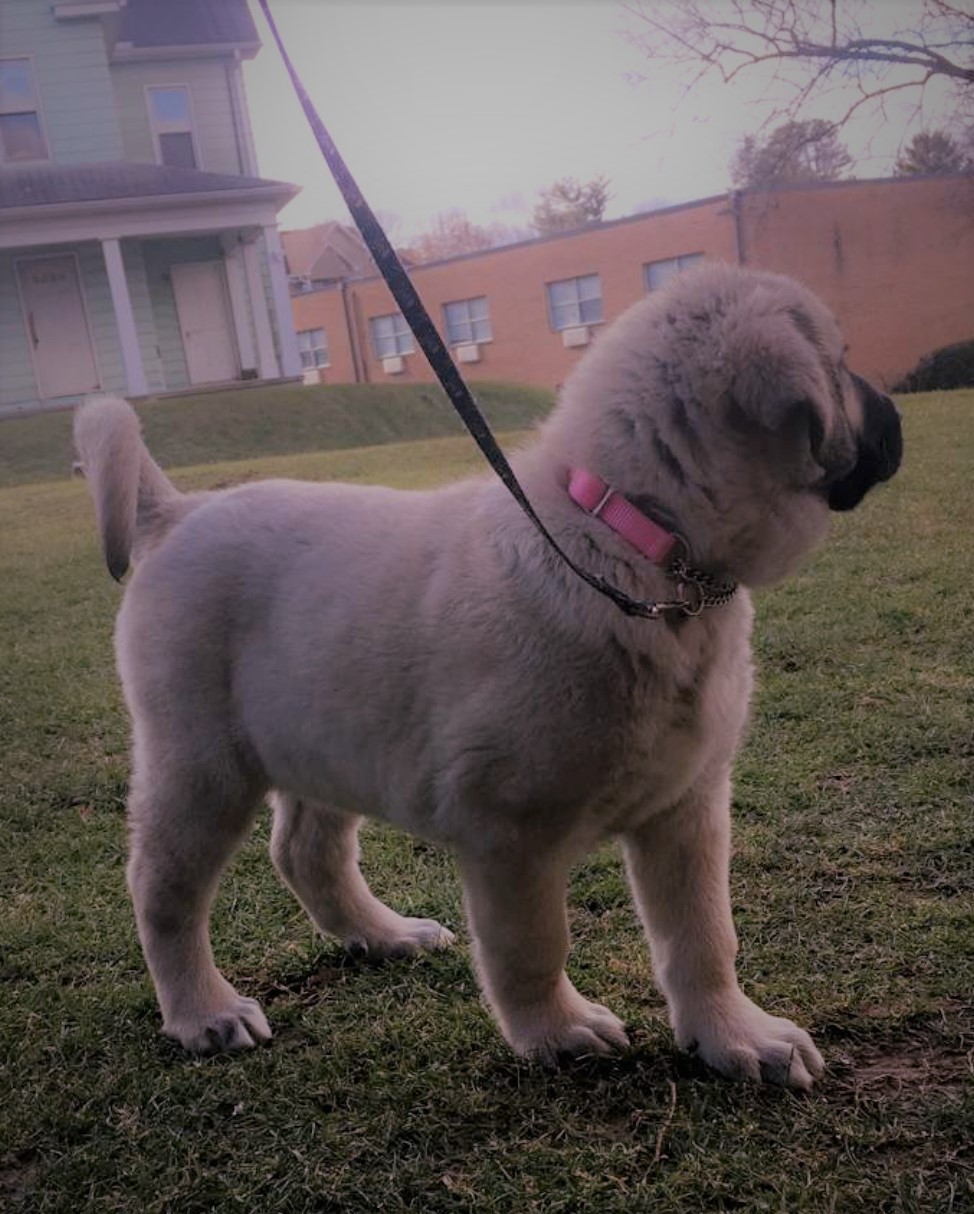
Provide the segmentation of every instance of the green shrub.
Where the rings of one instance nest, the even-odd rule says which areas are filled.
[[[921,358],[917,366],[892,387],[894,392],[906,393],[974,387],[974,339],[945,346]]]

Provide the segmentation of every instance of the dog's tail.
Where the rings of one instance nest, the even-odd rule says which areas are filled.
[[[74,418],[74,440],[79,459],[93,498],[106,561],[111,575],[120,582],[133,559],[168,531],[172,524],[196,506],[203,495],[183,494],[176,489],[151,457],[143,441],[139,419],[129,404],[116,396],[89,397],[76,412]]]

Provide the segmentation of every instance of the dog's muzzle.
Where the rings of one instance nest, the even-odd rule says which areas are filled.
[[[862,398],[863,408],[863,427],[858,439],[858,451],[856,463],[848,473],[829,487],[827,497],[829,508],[836,511],[849,511],[859,504],[867,492],[877,484],[890,479],[898,469],[902,459],[903,445],[900,415],[890,398],[879,392],[858,376],[853,376]]]

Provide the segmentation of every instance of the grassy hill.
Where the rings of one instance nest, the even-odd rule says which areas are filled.
[[[385,385],[285,386],[222,392],[152,402],[138,406],[149,446],[163,468],[326,450],[365,447],[384,443],[443,437],[463,433],[463,428],[441,388],[432,384]],[[70,412],[34,415],[0,422],[0,487],[68,476],[73,459]],[[553,398],[548,390],[494,381],[473,386],[475,394],[493,429],[510,431],[528,428],[549,411]]]

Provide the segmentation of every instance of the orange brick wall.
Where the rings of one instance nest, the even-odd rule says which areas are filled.
[[[849,364],[863,375],[888,386],[916,364],[920,356],[951,342],[974,337],[974,182],[957,178],[925,179],[851,183],[742,196],[745,254],[749,264],[793,275],[823,297],[837,313],[850,346]]]
[[[850,344],[850,365],[868,377],[887,385],[933,348],[974,334],[974,184],[957,178],[849,183],[737,196],[739,226],[729,197],[713,198],[576,232],[413,268],[410,276],[440,332],[444,332],[443,303],[487,295],[493,339],[481,345],[481,361],[462,367],[470,379],[504,379],[557,387],[585,349],[568,349],[549,323],[545,287],[551,281],[596,273],[600,274],[604,317],[608,322],[645,293],[644,264],[698,251],[731,262],[738,262],[738,227],[747,264],[793,275],[808,284],[837,312]],[[372,278],[292,297],[296,329],[325,328],[332,364],[319,374],[323,382],[431,381],[433,376],[420,350],[405,356],[403,372],[391,376],[374,355],[368,319],[397,310],[382,279]],[[355,332],[357,376],[346,317]]]
[[[345,317],[345,295],[349,293],[349,288],[336,287],[302,295],[292,296],[291,300],[295,331],[321,328],[325,331],[331,365],[318,371],[318,379],[324,383],[353,383],[357,381]]]

